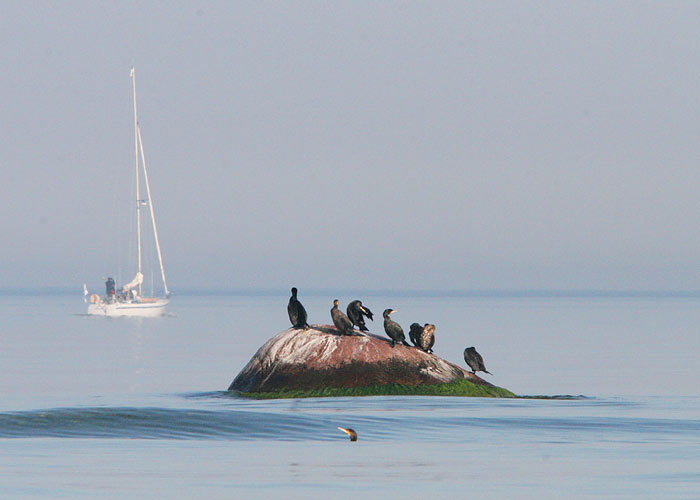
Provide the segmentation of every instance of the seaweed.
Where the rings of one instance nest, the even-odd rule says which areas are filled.
[[[358,387],[328,387],[306,390],[283,390],[264,392],[245,392],[229,391],[241,397],[253,399],[282,399],[305,398],[334,397],[355,397],[395,395],[400,396],[440,396],[514,398],[518,396],[504,388],[490,385],[475,384],[465,379],[449,383],[410,386],[399,384],[394,384]]]

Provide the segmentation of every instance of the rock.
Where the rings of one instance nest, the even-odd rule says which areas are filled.
[[[329,325],[315,325],[305,330],[291,328],[279,333],[264,344],[231,383],[228,390],[249,393],[289,390],[312,390],[330,387],[337,388],[365,387],[393,384],[412,386],[448,383],[465,379],[479,385],[494,386],[468,371],[420,349],[397,344],[393,349],[388,338],[373,335],[361,336],[339,335],[336,329]]]

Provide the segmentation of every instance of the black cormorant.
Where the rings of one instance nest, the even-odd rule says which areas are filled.
[[[290,321],[294,328],[309,328],[307,321],[307,314],[305,309],[301,303],[297,298],[297,288],[293,287],[291,290],[292,295],[290,297],[287,309]]]
[[[387,309],[383,312],[384,322],[384,328],[386,333],[392,340],[392,347],[394,347],[397,341],[404,344],[404,345],[409,346],[405,339],[405,336],[403,330],[399,324],[390,319],[390,315],[396,311],[392,309]]]
[[[435,325],[429,324],[425,324],[422,330],[421,334],[419,338],[420,342],[420,348],[428,353],[433,353],[432,348],[435,342],[435,338],[434,334],[435,330]]]
[[[365,324],[363,316],[365,316],[373,321],[373,314],[368,308],[364,306],[360,300],[354,300],[348,305],[347,310],[347,315],[350,320],[354,325],[358,327],[360,331],[366,332],[368,329]]]
[[[484,362],[482,356],[478,353],[474,347],[469,347],[464,350],[464,358],[468,366],[472,369],[472,373],[476,374],[477,371],[482,371],[486,373],[492,374],[486,370]]]
[[[333,303],[333,307],[330,312],[331,314],[332,320],[336,328],[341,334],[350,335],[355,335],[352,322],[350,320],[338,307],[339,302],[336,298]]]
[[[351,442],[352,441],[353,442],[358,440],[358,437],[357,432],[350,428],[345,429],[347,428],[338,427],[338,429],[344,432],[349,436]]]
[[[414,345],[415,346],[420,348],[420,336],[423,332],[423,328],[419,323],[414,323],[410,325],[409,338]]]

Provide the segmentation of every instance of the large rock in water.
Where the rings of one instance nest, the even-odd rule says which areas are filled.
[[[337,388],[363,387],[396,384],[412,386],[453,382],[464,379],[477,384],[493,386],[481,378],[432,354],[426,353],[418,348],[399,345],[392,347],[389,339],[369,334],[365,336],[341,336],[334,327],[326,325],[315,325],[306,330],[290,328],[278,334],[265,343],[236,377],[228,389],[248,393],[288,390],[312,390],[330,387]]]

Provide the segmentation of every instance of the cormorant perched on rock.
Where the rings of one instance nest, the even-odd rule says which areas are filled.
[[[293,287],[291,290],[292,295],[290,297],[287,309],[290,321],[294,328],[309,328],[307,321],[307,312],[301,303],[297,298],[297,288]]]
[[[373,314],[368,308],[363,306],[362,302],[359,300],[354,300],[348,305],[347,310],[347,315],[350,320],[354,325],[358,327],[360,331],[368,331],[364,321],[363,315],[373,321]]]
[[[415,347],[420,347],[420,336],[423,332],[423,328],[419,323],[414,323],[410,325],[409,338]]]
[[[477,371],[482,371],[486,373],[492,374],[486,370],[484,362],[482,356],[478,353],[474,347],[469,347],[464,350],[464,358],[467,364],[472,370],[475,375]]]
[[[435,325],[429,324],[425,324],[420,335],[419,340],[420,348],[428,353],[432,353],[432,347],[435,342],[435,338],[434,334],[435,330]]]
[[[350,320],[338,307],[339,302],[336,298],[333,303],[334,305],[330,312],[331,314],[332,320],[336,328],[341,334],[348,335],[361,335],[354,331],[353,324]]]
[[[390,315],[396,311],[392,309],[387,309],[383,312],[384,324],[384,328],[386,333],[392,340],[392,347],[395,347],[396,342],[400,342],[407,346],[409,346],[405,339],[405,336],[403,330],[399,324],[390,319]]]
[[[349,436],[350,440],[350,441],[354,442],[358,440],[358,437],[357,432],[350,428],[345,429],[347,428],[338,427],[338,429],[344,432]]]

